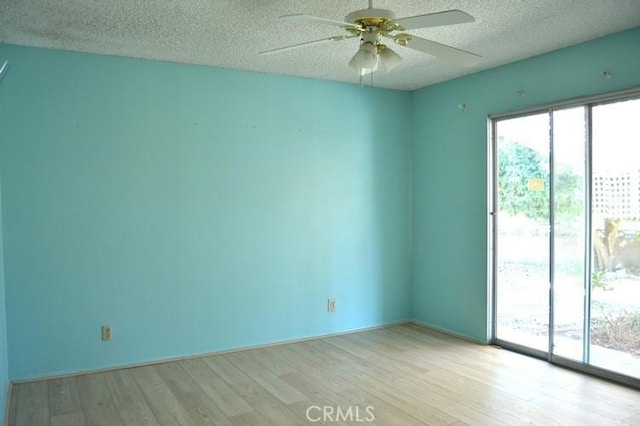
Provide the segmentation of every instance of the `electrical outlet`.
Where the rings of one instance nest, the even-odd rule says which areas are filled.
[[[101,337],[102,341],[110,341],[112,338],[112,329],[111,325],[103,325],[101,328]]]
[[[328,300],[327,307],[327,311],[330,312],[334,312],[335,310],[335,298],[329,298]]]

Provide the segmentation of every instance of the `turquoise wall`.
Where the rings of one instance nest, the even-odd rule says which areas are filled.
[[[0,101],[0,154],[9,378],[20,379],[109,367],[368,327],[411,318],[479,340],[487,339],[487,115],[640,85],[640,28],[410,93],[220,69],[1,45],[0,55],[12,61],[11,78],[4,79]],[[113,324],[113,342],[99,341],[100,324]],[[326,298],[336,297],[337,313],[326,313]],[[612,80],[601,79],[604,69],[613,72]]]
[[[412,312],[417,320],[482,341],[488,339],[487,288],[487,153],[487,116],[578,97],[613,91],[640,85],[640,28],[536,57],[427,88],[411,93],[413,132],[413,230],[414,246]],[[604,80],[599,73],[606,70],[613,73],[611,80]],[[458,110],[458,104],[468,104],[467,110]],[[523,97],[517,94],[521,89],[527,94]]]
[[[6,306],[5,291],[4,268],[3,232],[2,195],[2,183],[0,178],[0,419],[4,419],[8,387],[9,383],[8,358],[6,319]],[[0,88],[0,98],[1,96],[1,86]]]
[[[2,45],[0,55],[10,60],[12,68],[0,98],[0,151],[2,179],[10,378],[24,379],[228,349],[374,326],[410,318],[410,195],[409,94],[334,83],[177,64]],[[100,324],[113,325],[113,341],[100,341]],[[327,313],[327,298],[336,297],[337,312]]]

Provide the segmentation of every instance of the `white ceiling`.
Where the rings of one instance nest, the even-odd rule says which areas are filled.
[[[359,46],[357,39],[326,43],[270,55],[259,56],[258,52],[288,45],[344,34],[341,28],[311,23],[303,24],[279,20],[280,15],[300,13],[341,20],[351,11],[368,7],[365,0],[51,0],[0,0],[0,43],[42,47],[179,62],[336,81],[358,84],[358,78],[346,65]],[[411,90],[522,59],[634,27],[640,26],[640,0],[410,0],[406,1],[374,0],[374,7],[392,10],[398,18],[453,9],[465,11],[477,19],[472,23],[410,31],[415,35],[479,54],[484,59],[472,69],[455,66],[425,54],[399,46],[392,48],[405,59],[392,73],[375,73],[373,82],[374,86],[405,90]]]

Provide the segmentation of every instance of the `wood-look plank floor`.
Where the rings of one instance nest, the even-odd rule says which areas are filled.
[[[402,325],[363,332],[148,366],[14,385],[9,408],[9,426],[68,425],[253,425],[348,424],[413,425],[579,425],[640,424],[640,392],[510,352],[461,340],[414,325]]]

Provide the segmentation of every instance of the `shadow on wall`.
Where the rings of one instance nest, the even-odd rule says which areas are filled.
[[[398,107],[396,112],[402,119],[391,123],[388,119],[387,105],[383,102],[371,106],[371,149],[370,153],[371,171],[371,186],[377,190],[371,192],[371,218],[374,229],[378,230],[378,236],[373,247],[377,248],[372,255],[373,261],[372,270],[376,271],[378,279],[384,283],[375,302],[385,319],[394,318],[411,318],[413,314],[411,310],[410,266],[411,236],[411,155],[410,137],[406,131],[409,127],[409,104],[406,100]],[[386,93],[389,98],[403,96],[408,97],[407,93]]]

